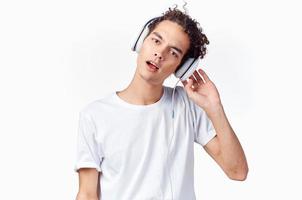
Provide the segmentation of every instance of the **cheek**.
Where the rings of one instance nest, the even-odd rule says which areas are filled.
[[[175,60],[173,60],[169,62],[169,71],[170,71],[174,72],[177,68],[179,66],[180,62]]]
[[[177,66],[175,66],[175,63],[169,63],[171,64],[166,64],[162,69],[163,73],[169,75],[167,74],[171,74],[176,70]]]
[[[147,44],[147,42],[146,42],[144,43],[143,44],[141,49],[141,53],[144,55],[148,55],[146,56],[151,55],[152,48],[151,45]]]
[[[143,44],[140,50],[138,58],[139,56],[141,59],[145,59],[145,61],[148,57],[150,49],[149,51],[148,46],[149,45],[145,45]]]

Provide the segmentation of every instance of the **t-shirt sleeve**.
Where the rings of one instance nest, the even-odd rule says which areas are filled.
[[[211,139],[215,137],[216,133],[216,132],[213,125],[211,121],[208,117],[205,111],[191,100],[189,100],[191,105],[191,108],[193,116],[194,139],[195,142],[203,146],[205,146]]]
[[[90,115],[80,112],[79,114],[78,129],[78,133],[76,151],[76,159],[74,167],[74,171],[76,172],[81,168],[94,168],[98,171],[101,172],[101,163],[104,156],[100,143],[97,142],[96,137],[96,128]]]

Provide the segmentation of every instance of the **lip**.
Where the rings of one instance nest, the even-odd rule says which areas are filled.
[[[158,63],[153,61],[154,60],[147,60],[146,63],[148,62],[152,62],[154,65],[155,63],[155,65],[158,69],[161,68],[159,64]]]
[[[147,61],[146,64],[147,70],[154,73],[158,71],[160,69],[152,67],[147,64]]]

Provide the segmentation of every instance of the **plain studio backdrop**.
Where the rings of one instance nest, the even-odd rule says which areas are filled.
[[[75,199],[78,187],[78,174],[73,171],[74,163],[79,110],[88,103],[116,90],[120,90],[126,87],[132,79],[136,65],[136,54],[129,49],[139,31],[147,20],[162,13],[175,4],[182,10],[183,1],[69,1],[65,0],[43,1],[12,1],[0,1],[0,177],[0,199],[62,200]],[[188,1],[187,9],[190,15],[200,23],[210,42],[207,54],[198,67],[203,68],[218,88],[227,116],[245,151],[250,168],[247,180],[243,182],[229,180],[221,169],[199,144],[195,145],[195,188],[197,200],[218,200],[223,199],[244,200],[267,199],[302,199],[301,188],[302,173],[301,148],[301,106],[302,64],[301,60],[302,30],[300,21],[302,17],[299,1],[255,0],[251,1],[237,0],[223,1],[211,0],[199,1]],[[171,75],[164,84],[173,87],[177,79]]]

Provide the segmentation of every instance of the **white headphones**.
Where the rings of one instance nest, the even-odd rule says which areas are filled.
[[[192,58],[190,57],[184,62],[182,66],[178,67],[178,69],[172,74],[174,74],[176,78],[178,78],[182,81],[186,80],[191,76],[198,66],[199,60],[200,57],[196,58]],[[132,47],[131,46],[132,51],[136,51],[138,54],[140,50],[144,40],[147,35],[148,35],[149,31],[148,24],[160,17],[155,17],[150,20],[144,25],[137,38]]]

